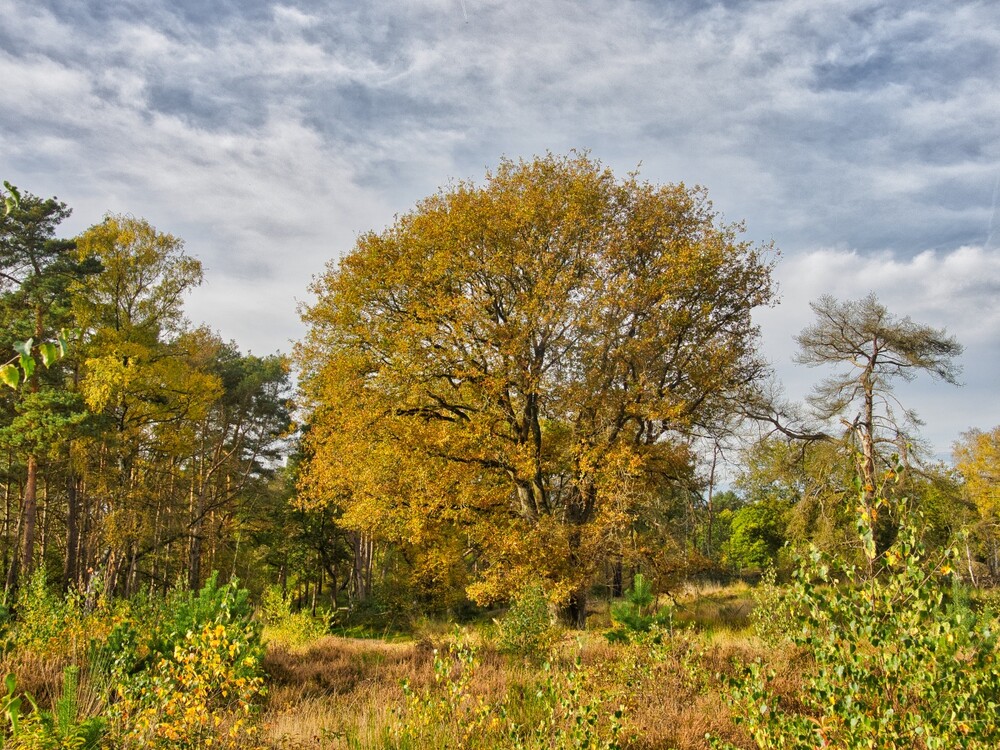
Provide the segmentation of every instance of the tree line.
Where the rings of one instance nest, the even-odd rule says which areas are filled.
[[[66,586],[128,595],[146,587],[165,589],[180,582],[198,587],[212,568],[243,569],[258,554],[244,519],[249,510],[276,504],[280,492],[273,484],[291,422],[289,377],[284,357],[247,355],[206,327],[192,327],[183,316],[183,295],[202,281],[202,264],[184,252],[182,241],[132,216],[109,215],[74,239],[59,238],[59,226],[71,211],[62,201],[23,194],[0,219],[0,311],[4,349],[31,348],[62,338],[63,357],[23,372],[0,397],[0,475],[4,492],[0,553],[7,595],[37,569],[46,570]]]
[[[917,414],[897,401],[892,384],[920,374],[957,384],[960,344],[944,331],[892,315],[872,294],[844,302],[826,296],[813,304],[815,319],[798,337],[801,364],[836,366],[804,406],[784,403],[761,351],[753,311],[776,303],[773,247],[744,240],[742,225],[722,222],[703,189],[618,178],[586,153],[504,162],[481,183],[461,182],[428,197],[382,232],[369,232],[313,282],[314,303],[302,313],[309,330],[290,358],[300,380],[293,416],[288,364],[282,356],[256,357],[183,319],[183,294],[201,281],[201,267],[177,239],[134,217],[109,215],[74,240],[57,238],[67,206],[27,195],[0,222],[0,305],[6,346],[57,340],[60,331],[73,331],[65,355],[2,393],[4,516],[0,545],[8,591],[40,564],[67,585],[126,593],[184,583],[195,588],[214,568],[261,586],[279,581],[307,603],[388,611],[441,610],[508,602],[528,587],[541,587],[572,625],[583,625],[594,592],[618,596],[639,571],[665,592],[687,577],[740,574],[782,564],[791,548],[809,542],[840,549],[858,543],[851,529],[858,501],[881,549],[890,546],[902,510],[920,510],[926,539],[941,545],[961,537],[970,579],[983,584],[999,576],[997,482],[1000,430],[968,433],[956,447],[955,466],[935,465],[920,449]]]

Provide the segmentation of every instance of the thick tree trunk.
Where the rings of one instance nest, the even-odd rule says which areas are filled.
[[[562,613],[562,619],[567,626],[575,629],[584,630],[586,626],[586,622],[588,595],[586,589],[580,589],[572,594]]]
[[[355,603],[363,603],[367,601],[371,593],[374,544],[370,536],[362,532],[357,532],[351,535],[354,551],[354,561],[352,575],[352,580],[354,592]]]

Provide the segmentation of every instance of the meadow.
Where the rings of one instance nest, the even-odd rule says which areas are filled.
[[[459,625],[424,619],[410,632],[379,636],[372,628],[354,628],[355,637],[331,635],[324,619],[293,611],[274,594],[253,612],[235,587],[211,583],[196,594],[175,593],[158,602],[146,598],[89,604],[78,597],[60,598],[36,583],[21,599],[25,618],[8,627],[1,670],[14,676],[2,717],[9,747],[133,747],[329,748],[478,747],[708,748],[707,732],[748,748],[720,689],[720,673],[733,674],[753,658],[788,659],[759,640],[749,619],[754,593],[745,585],[689,589],[671,609],[672,622],[622,642],[610,642],[605,634],[614,626],[606,602],[596,602],[585,632],[554,627],[548,618],[518,620],[512,632],[510,612]]]
[[[883,557],[888,563],[877,579],[849,586],[836,577],[837,563],[817,554],[803,561],[788,583],[779,586],[769,574],[757,584],[689,585],[668,599],[656,595],[640,574],[621,601],[593,601],[584,631],[555,625],[542,588],[530,588],[506,610],[482,611],[464,624],[424,617],[402,629],[377,631],[373,621],[352,625],[294,609],[275,587],[254,605],[237,583],[221,584],[214,574],[198,593],[179,589],[161,597],[139,595],[127,600],[53,593],[39,575],[19,594],[18,617],[4,622],[1,670],[8,674],[0,708],[3,748],[223,748],[255,750],[450,748],[733,749],[785,747],[988,748],[1000,735],[992,710],[1000,693],[1000,667],[997,663],[995,597],[989,592],[969,590],[904,530]]]

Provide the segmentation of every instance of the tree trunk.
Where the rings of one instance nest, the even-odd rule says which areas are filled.
[[[32,453],[28,455],[27,468],[27,475],[24,491],[22,511],[24,520],[23,531],[23,543],[21,557],[20,574],[29,578],[33,571],[34,559],[35,531],[37,516],[37,492],[38,464],[36,455]],[[18,580],[18,571],[15,570],[15,575],[12,588],[16,588]]]
[[[354,562],[352,576],[355,602],[359,604],[367,601],[371,593],[372,573],[374,545],[370,536],[362,532],[354,532],[352,536],[354,551]]]
[[[63,581],[63,588],[68,590],[78,583],[79,508],[78,492],[79,486],[79,481],[71,467],[67,474],[67,510],[66,533],[66,547],[64,560]]]
[[[612,563],[612,578],[611,595],[613,599],[621,599],[624,593],[623,581],[624,577],[623,572],[623,559],[621,555],[617,555]]]
[[[196,493],[192,487],[192,495],[190,505],[190,519],[188,567],[189,588],[193,591],[197,590],[201,585],[201,570],[203,539],[204,514],[205,510],[204,487]]]
[[[584,630],[586,626],[587,603],[588,598],[586,589],[580,589],[572,593],[562,613],[562,618],[566,626],[580,630]]]
[[[5,583],[5,592],[8,596],[14,592],[17,586],[19,566],[21,561],[21,552],[18,545],[21,537],[21,529],[23,518],[23,514],[19,513],[18,518],[12,539],[13,539],[12,550],[10,557],[9,565],[7,569]]]

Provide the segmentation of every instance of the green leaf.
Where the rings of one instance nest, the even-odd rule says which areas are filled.
[[[33,357],[29,355],[22,355],[20,358],[20,365],[24,372],[24,379],[27,380],[34,374],[35,366],[35,361]]]
[[[31,349],[33,345],[33,338],[30,338],[22,342],[14,342],[13,347],[14,351],[23,356],[31,356]]]
[[[62,356],[60,349],[55,343],[46,342],[39,345],[39,350],[44,366],[48,368]]]
[[[59,357],[65,357],[68,350],[69,343],[68,345],[67,334],[65,330],[62,330],[57,337],[58,346],[59,350]]]
[[[15,208],[19,207],[21,198],[19,190],[6,180],[3,184],[10,194],[4,197],[5,215],[9,215]]]
[[[18,368],[10,364],[5,364],[0,369],[0,380],[11,388],[16,389],[20,383],[20,378],[21,374]]]

